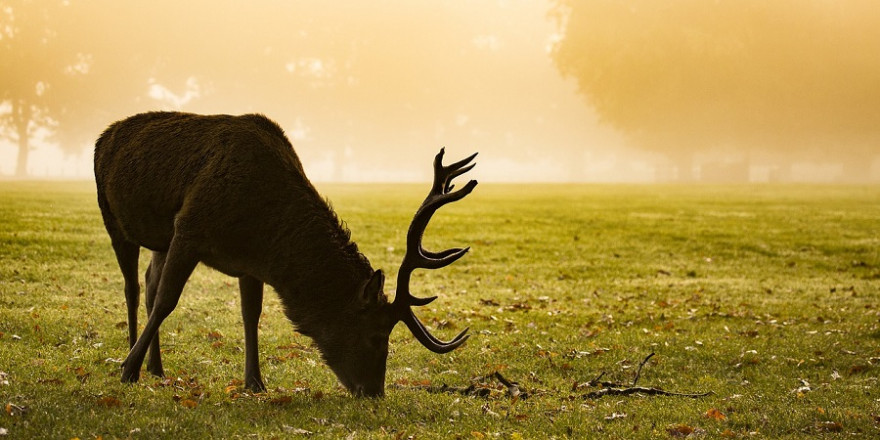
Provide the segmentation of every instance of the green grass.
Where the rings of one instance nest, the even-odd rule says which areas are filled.
[[[468,325],[473,336],[465,346],[448,355],[435,355],[422,348],[403,327],[392,332],[385,399],[356,400],[341,389],[308,340],[286,323],[274,294],[267,294],[260,332],[261,362],[269,393],[254,396],[242,391],[243,340],[236,281],[201,266],[194,274],[177,309],[161,327],[167,380],[144,373],[138,385],[119,383],[119,363],[127,351],[122,280],[100,219],[91,183],[4,183],[0,183],[0,424],[8,438],[488,438],[673,438],[687,434],[712,438],[874,437],[880,434],[880,188],[824,186],[479,186],[472,196],[439,212],[424,238],[428,248],[472,245],[472,253],[447,269],[416,272],[414,294],[438,294],[441,299],[417,312],[436,334],[446,339]],[[403,254],[406,227],[427,186],[321,186],[375,267],[387,269],[391,281]],[[576,387],[605,372],[604,380],[630,384],[641,361],[651,352],[657,353],[643,368],[638,385],[682,392],[713,392],[702,399],[638,395],[583,398],[596,387]],[[511,398],[498,382],[483,378],[496,371],[519,383],[529,398]],[[437,392],[440,386],[465,387],[490,385],[488,397]],[[725,417],[706,417],[713,408]]]

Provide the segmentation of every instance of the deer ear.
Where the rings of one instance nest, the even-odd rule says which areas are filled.
[[[383,289],[385,277],[383,272],[381,269],[375,271],[365,286],[362,295],[363,302],[367,304],[376,304],[383,295]]]

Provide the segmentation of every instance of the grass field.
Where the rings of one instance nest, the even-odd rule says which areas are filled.
[[[416,272],[413,293],[441,297],[418,313],[436,335],[447,339],[468,325],[473,335],[465,346],[447,356],[429,353],[401,326],[392,333],[385,399],[353,399],[342,389],[305,336],[294,333],[272,292],[267,293],[260,333],[261,364],[269,393],[252,395],[241,389],[244,362],[242,330],[236,281],[203,267],[197,269],[176,310],[162,326],[166,380],[143,373],[137,385],[119,383],[119,366],[127,351],[122,280],[101,222],[91,183],[2,182],[0,190],[0,437],[15,438],[461,438],[465,439],[592,438],[877,438],[880,428],[880,188],[824,186],[479,186],[472,196],[439,212],[425,236],[426,248],[472,245],[471,254],[445,270]],[[388,270],[391,294],[409,220],[427,186],[318,186],[332,201],[374,267]],[[637,394],[596,396],[592,378],[631,386],[642,361],[651,353],[636,385],[676,392],[712,393],[702,398]],[[518,384],[519,396],[499,381],[495,372]]]

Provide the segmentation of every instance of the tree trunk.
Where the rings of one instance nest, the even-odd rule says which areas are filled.
[[[19,148],[15,173],[16,177],[21,178],[27,177],[27,164],[30,150],[29,139],[29,132],[28,128],[30,124],[31,114],[31,109],[27,102],[18,101],[14,103],[13,113],[14,123],[16,127]]]

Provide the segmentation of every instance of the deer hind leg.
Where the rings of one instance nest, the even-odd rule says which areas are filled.
[[[198,263],[198,259],[193,251],[186,245],[185,241],[175,235],[167,253],[150,314],[141,336],[137,340],[123,363],[121,379],[124,382],[136,382],[139,378],[141,368],[147,351],[154,339],[162,322],[175,309],[184,286]]]
[[[163,252],[154,251],[146,273],[146,308],[148,317],[152,312],[156,295],[163,270],[167,254]],[[165,376],[161,360],[159,334],[157,331],[150,344],[149,351],[149,355],[147,359],[147,370],[154,375],[161,377]]]
[[[245,339],[245,387],[255,392],[263,392],[267,389],[262,381],[259,364],[258,341],[258,325],[262,310],[263,288],[263,282],[250,276],[241,276],[239,280]]]
[[[120,268],[124,279],[124,291],[127,309],[127,314],[129,338],[129,348],[133,347],[137,338],[137,327],[140,287],[138,281],[138,272],[139,246],[135,244],[116,237],[111,237],[112,245]]]

